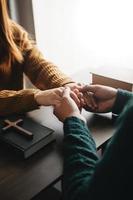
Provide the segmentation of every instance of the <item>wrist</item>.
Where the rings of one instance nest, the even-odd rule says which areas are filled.
[[[40,101],[40,97],[43,95],[41,95],[42,91],[38,89],[34,92],[34,98],[36,102],[39,106],[41,105]]]
[[[71,113],[66,117],[65,117],[63,121],[67,120],[66,119],[71,117],[75,117],[85,122],[86,124],[86,120],[80,113],[74,112],[72,113]]]

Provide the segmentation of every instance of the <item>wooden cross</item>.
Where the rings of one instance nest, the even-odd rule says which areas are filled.
[[[7,119],[3,121],[8,125],[2,128],[3,131],[7,131],[8,129],[13,128],[19,133],[31,139],[33,138],[33,133],[19,126],[18,124],[22,122],[23,120],[24,119],[19,119],[16,121],[11,121]]]

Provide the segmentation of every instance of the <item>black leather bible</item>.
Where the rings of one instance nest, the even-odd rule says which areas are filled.
[[[55,140],[54,130],[51,129],[45,126],[40,124],[32,119],[32,118],[25,116],[11,116],[9,117],[0,119],[0,140],[12,146],[22,154],[24,158],[28,158],[29,157],[42,148]]]

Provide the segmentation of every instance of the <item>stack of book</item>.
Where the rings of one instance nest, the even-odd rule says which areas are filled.
[[[0,141],[1,141],[6,144],[10,145],[16,149],[16,150],[22,154],[24,158],[28,158],[29,157],[47,145],[55,140],[54,130],[53,130],[48,127],[42,125],[35,121],[31,118],[26,116],[11,116],[7,118],[0,118]]]
[[[133,69],[117,68],[103,67],[101,67],[96,69],[92,71],[91,70],[92,78],[92,84],[99,84],[106,85],[111,87],[125,89],[123,90],[133,91]]]

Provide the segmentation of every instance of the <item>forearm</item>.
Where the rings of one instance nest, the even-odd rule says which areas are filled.
[[[0,116],[5,116],[11,114],[25,113],[25,112],[33,110],[38,108],[38,106],[35,100],[34,95],[38,90],[34,89],[26,89],[24,90],[15,91],[9,90],[1,90],[0,93]]]
[[[64,123],[64,174],[63,185],[64,199],[67,200],[81,199],[83,200],[87,198],[86,193],[87,195],[89,182],[94,171],[95,165],[98,160],[98,157],[96,151],[96,146],[94,141],[91,136],[89,131],[84,122],[79,119],[75,117],[71,117],[71,118],[66,119]]]
[[[133,93],[131,92],[125,91],[127,90],[118,89],[116,100],[112,110],[112,112],[116,114],[120,114],[127,103],[133,96]]]
[[[126,198],[126,199],[130,199],[127,196],[127,195],[132,193],[132,187],[130,187],[130,179],[132,180],[133,173],[132,172],[133,165],[132,158],[132,149],[133,133],[132,135],[133,125],[132,121],[133,117],[133,97],[132,99],[125,108],[117,121],[116,130],[112,138],[107,146],[105,151],[101,160],[97,165],[95,169],[95,171],[92,177],[89,188],[89,192],[90,200],[93,199],[123,199],[123,193],[126,194]]]
[[[37,48],[34,47],[30,52],[26,53],[24,67],[24,71],[25,73],[36,87],[43,90],[62,86],[68,83],[74,82],[73,81],[73,80],[60,71],[59,68],[52,63],[44,59],[43,55],[39,52]]]

